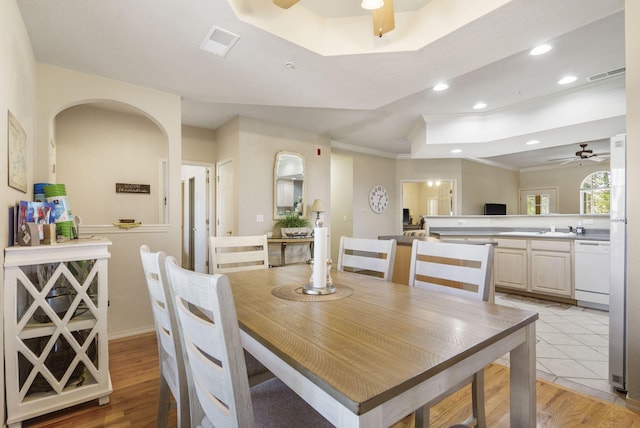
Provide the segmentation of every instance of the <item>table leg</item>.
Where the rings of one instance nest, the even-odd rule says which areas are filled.
[[[522,344],[515,348],[510,353],[510,426],[515,427],[536,427],[536,355],[535,344],[536,340],[535,327],[535,323],[531,323],[526,328],[526,341]]]

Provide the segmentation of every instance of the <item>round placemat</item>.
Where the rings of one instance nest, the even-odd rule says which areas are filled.
[[[334,284],[336,291],[335,293],[326,295],[309,295],[303,293],[303,285],[292,285],[280,286],[272,289],[271,293],[276,297],[288,300],[297,301],[329,301],[341,299],[349,296],[353,293],[353,289],[347,286],[336,284]]]

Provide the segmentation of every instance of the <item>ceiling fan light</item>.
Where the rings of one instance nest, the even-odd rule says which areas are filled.
[[[372,10],[380,8],[384,5],[384,1],[382,0],[363,0],[361,4],[362,9]]]

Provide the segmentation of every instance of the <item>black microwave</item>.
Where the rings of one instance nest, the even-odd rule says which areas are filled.
[[[496,203],[485,203],[484,206],[484,215],[506,215],[506,204]]]

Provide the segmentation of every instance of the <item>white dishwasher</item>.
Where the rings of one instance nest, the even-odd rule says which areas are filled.
[[[575,271],[575,297],[578,305],[588,307],[605,310],[609,309],[610,257],[610,246],[609,241],[575,240],[575,245],[574,249],[575,259],[574,267]]]

